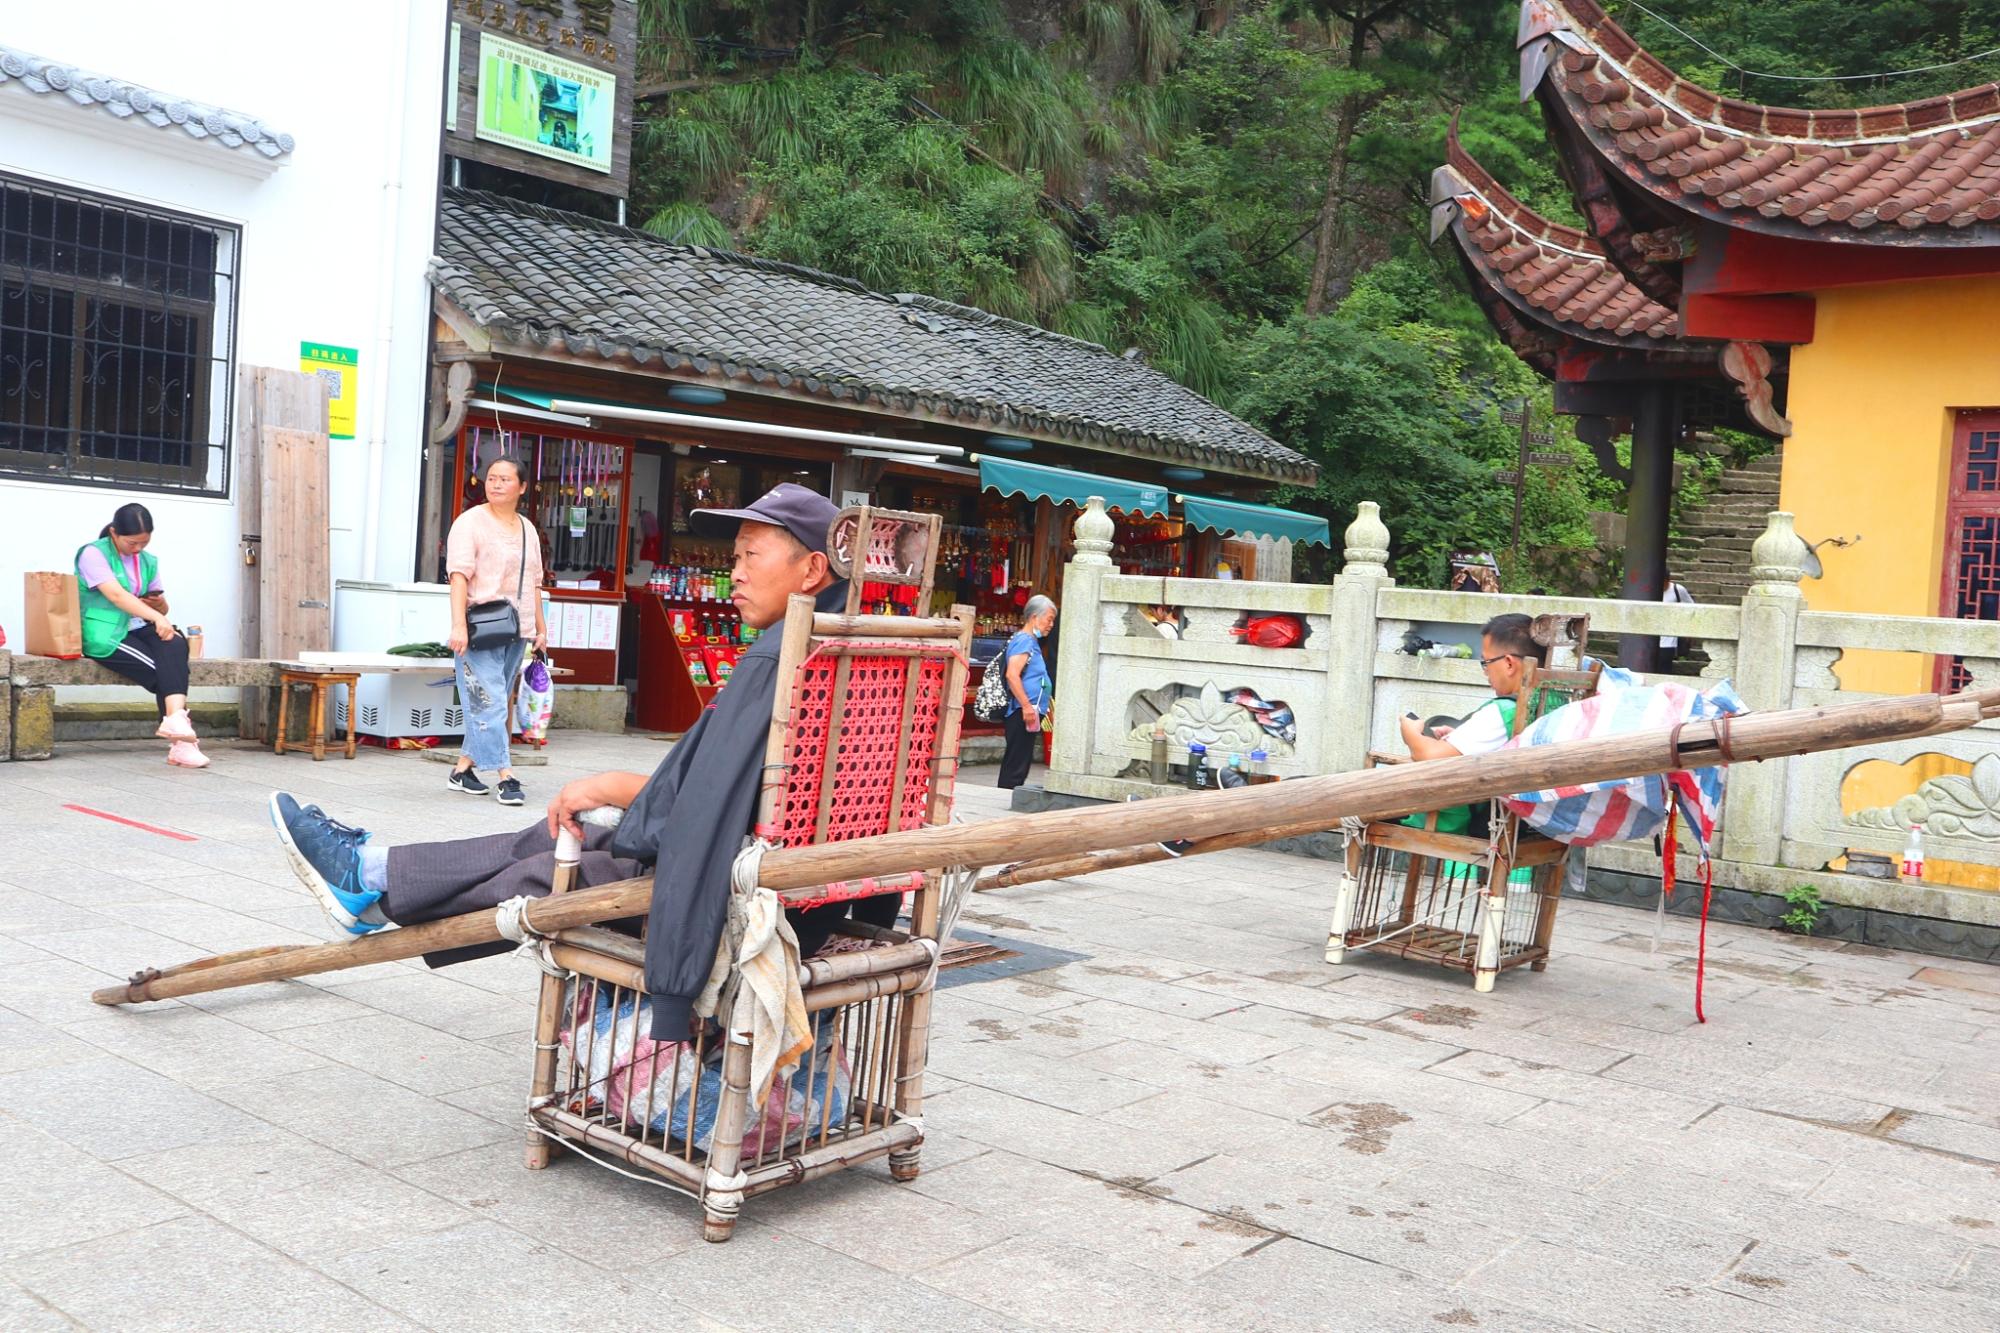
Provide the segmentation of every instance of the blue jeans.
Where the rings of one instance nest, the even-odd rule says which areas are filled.
[[[510,767],[511,704],[513,683],[525,656],[526,641],[517,638],[507,645],[489,648],[469,648],[455,659],[456,683],[465,714],[462,754],[471,759],[474,769],[497,770]]]

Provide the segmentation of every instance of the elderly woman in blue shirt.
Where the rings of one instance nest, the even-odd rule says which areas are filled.
[[[1053,630],[1058,610],[1049,596],[1036,595],[1025,604],[1023,628],[1014,634],[1005,648],[1005,682],[1010,701],[1004,724],[1007,743],[997,786],[1010,789],[1020,786],[1028,777],[1037,738],[1051,705],[1051,683],[1040,641]]]

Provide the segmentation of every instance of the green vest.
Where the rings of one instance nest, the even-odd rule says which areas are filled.
[[[1436,832],[1463,835],[1468,831],[1472,818],[1472,805],[1460,805],[1437,811]],[[1486,707],[1497,707],[1500,711],[1503,724],[1511,734],[1516,706],[1516,698],[1496,696],[1487,700],[1473,710],[1474,714]],[[1400,821],[1406,826],[1420,828],[1425,826],[1427,815],[1413,814]],[[1468,714],[1464,720],[1468,722],[1473,714]]]
[[[83,649],[87,656],[98,659],[110,656],[126,638],[130,624],[130,613],[114,605],[108,597],[86,584],[79,573],[78,577]],[[75,559],[79,566],[83,552],[94,547],[104,555],[121,587],[136,596],[141,590],[152,586],[157,570],[157,559],[149,552],[139,552],[141,574],[139,588],[135,589],[130,580],[129,568],[108,536],[78,548]]]

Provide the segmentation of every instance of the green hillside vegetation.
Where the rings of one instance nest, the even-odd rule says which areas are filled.
[[[1394,536],[1397,576],[1435,585],[1454,545],[1505,546],[1512,496],[1490,479],[1517,448],[1500,410],[1525,396],[1546,416],[1548,389],[1488,333],[1447,247],[1428,246],[1425,190],[1454,112],[1468,148],[1534,208],[1574,220],[1533,106],[1516,101],[1515,6],[1505,0],[1335,0],[1325,3],[1135,0],[903,0],[639,0],[643,43],[632,206],[648,231],[687,243],[727,247],[847,274],[879,290],[923,292],[1143,355],[1151,364],[1264,428],[1322,465],[1321,485],[1284,502],[1329,515],[1338,534],[1361,498],[1380,500]],[[1650,6],[1682,31],[1629,6],[1611,6],[1643,42],[1695,77],[1757,99],[1809,105],[1891,101],[1994,78],[2000,59],[1882,81],[1791,83],[1742,74],[1700,47],[1704,44],[1751,71],[1827,75],[1932,65],[2000,45],[2000,0],[1665,0]],[[1591,546],[1590,510],[1620,507],[1622,496],[1563,427],[1575,467],[1537,470],[1527,490],[1527,567],[1507,570],[1511,586],[1576,586]]]

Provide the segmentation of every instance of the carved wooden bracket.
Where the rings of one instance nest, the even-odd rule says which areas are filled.
[[[456,361],[447,366],[433,367],[432,376],[430,443],[437,444],[453,438],[461,427],[466,416],[474,385],[475,373],[473,365],[465,361]]]
[[[1720,359],[1721,368],[1737,386],[1746,404],[1746,412],[1756,424],[1780,438],[1788,438],[1793,430],[1792,423],[1775,409],[1769,375],[1774,364],[1770,352],[1760,344],[1733,340],[1725,346]]]

